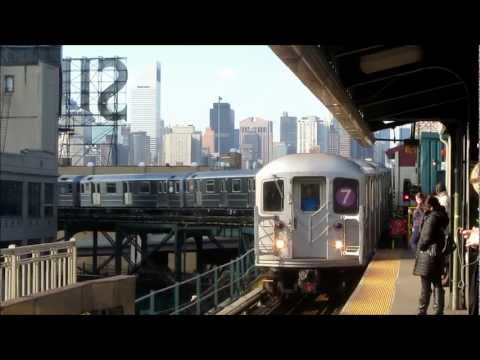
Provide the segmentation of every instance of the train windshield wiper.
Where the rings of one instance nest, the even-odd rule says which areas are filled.
[[[282,200],[283,202],[284,197],[283,192],[278,183],[278,179],[274,179],[274,182],[276,186],[277,190],[279,193]]]

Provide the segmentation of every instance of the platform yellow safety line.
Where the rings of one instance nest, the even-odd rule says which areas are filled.
[[[343,315],[389,315],[394,298],[395,294],[396,282],[398,277],[400,265],[400,260],[392,259],[379,259],[371,262],[352,296],[339,314]]]

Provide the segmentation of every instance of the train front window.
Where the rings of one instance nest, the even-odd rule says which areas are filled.
[[[358,195],[358,191],[359,185],[357,180],[344,178],[335,178],[333,183],[334,209],[335,213],[344,214],[354,214],[358,213],[359,203]]]
[[[264,182],[263,187],[263,210],[273,212],[283,211],[284,188],[284,184],[283,180],[276,180],[272,181],[268,181]]]
[[[319,184],[301,184],[301,207],[302,211],[306,212],[313,211],[317,211],[320,206],[320,193]]]

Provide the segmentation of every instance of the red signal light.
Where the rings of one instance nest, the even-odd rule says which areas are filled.
[[[409,201],[410,199],[410,195],[408,194],[404,194],[403,198],[405,202],[406,201]]]

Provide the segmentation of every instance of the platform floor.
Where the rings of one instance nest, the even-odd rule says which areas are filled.
[[[361,280],[350,298],[340,313],[342,315],[416,315],[418,310],[418,300],[420,292],[420,278],[412,274],[414,263],[414,258],[412,254],[405,250],[400,249],[378,250],[374,258],[368,266]],[[449,291],[445,288],[445,301],[446,305],[445,312],[446,315],[467,315],[467,310],[457,311],[451,311],[449,305]],[[428,314],[433,314],[433,299],[431,299]]]

